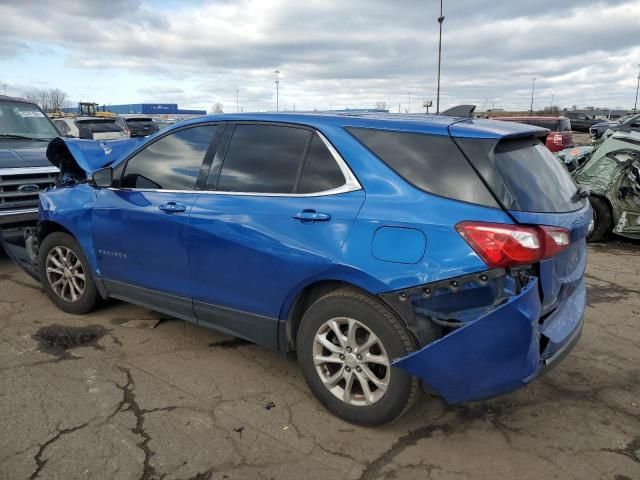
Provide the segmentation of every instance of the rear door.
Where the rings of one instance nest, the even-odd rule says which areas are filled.
[[[194,307],[198,320],[271,347],[277,347],[277,322],[283,302],[290,291],[321,272],[337,256],[364,200],[364,193],[340,156],[326,139],[319,133],[307,128],[279,124],[237,123],[228,126],[222,143],[215,157],[207,183],[209,191],[200,195],[191,212],[190,221],[192,234],[189,253]]]
[[[217,128],[215,124],[188,127],[171,132],[142,148],[116,170],[122,172],[119,184],[116,188],[100,189],[93,210],[93,240],[100,273],[110,294],[120,298],[141,301],[161,307],[166,300],[165,308],[158,309],[190,317],[192,313],[190,296],[187,245],[188,216],[197,196],[196,183],[204,160],[209,152]]]

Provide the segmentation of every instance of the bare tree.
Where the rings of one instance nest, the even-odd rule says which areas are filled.
[[[32,89],[26,92],[22,96],[23,98],[40,106],[45,111],[59,111],[68,104],[68,98],[66,93],[60,89],[56,88],[48,90]]]
[[[53,112],[58,112],[65,106],[67,99],[67,94],[61,90],[56,88],[49,90],[49,99],[50,107]]]
[[[387,103],[383,101],[379,101],[375,103],[375,108],[379,110],[386,110],[387,108]]]
[[[211,111],[211,113],[216,114],[220,114],[224,113],[223,110],[223,104],[219,102],[217,102],[212,106]]]

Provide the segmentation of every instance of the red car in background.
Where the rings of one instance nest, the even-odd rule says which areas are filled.
[[[553,152],[561,151],[561,150],[574,147],[574,144],[570,120],[563,116],[556,117],[538,116],[521,116],[519,117],[493,117],[494,120],[508,121],[512,122],[521,123],[542,127],[550,130],[545,141],[547,147]]]

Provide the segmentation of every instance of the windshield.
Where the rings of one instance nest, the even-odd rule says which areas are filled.
[[[634,123],[635,121],[640,120],[640,114],[632,114],[634,115],[629,115],[621,120],[621,123],[628,124]]]
[[[0,137],[22,137],[43,140],[50,140],[60,135],[51,122],[37,106],[28,103],[0,101]]]

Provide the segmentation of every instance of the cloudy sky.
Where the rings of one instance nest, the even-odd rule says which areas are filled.
[[[220,101],[228,113],[236,110],[236,89],[243,111],[275,109],[274,69],[280,71],[280,107],[289,109],[370,108],[382,100],[394,111],[409,109],[420,112],[423,100],[435,99],[437,61],[439,1],[433,0],[162,0],[0,0],[0,81],[9,95],[19,95],[29,88],[61,88],[73,99],[103,103],[176,102],[186,108],[208,108]],[[460,103],[473,103],[490,108],[529,109],[532,80],[535,76],[535,108],[552,103],[567,106],[605,105],[632,108],[640,62],[640,0],[601,1],[581,0],[444,0],[443,63],[441,103],[445,107]]]

